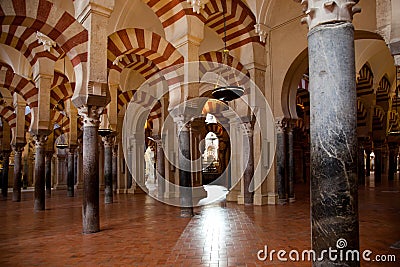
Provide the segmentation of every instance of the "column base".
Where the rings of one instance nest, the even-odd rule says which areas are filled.
[[[237,202],[238,200],[239,192],[235,190],[233,190],[229,192],[226,196],[226,200],[230,202]]]
[[[181,207],[180,216],[180,217],[185,218],[190,218],[194,216],[193,209],[192,207]]]
[[[54,188],[56,190],[67,190],[67,185],[55,185]]]
[[[264,205],[269,204],[269,199],[268,195],[265,195],[258,194],[254,195],[254,205]]]
[[[268,193],[267,196],[268,200],[268,204],[271,205],[276,205],[278,201],[278,194],[274,193]]]
[[[278,197],[278,205],[286,205],[287,203],[287,199],[279,199]]]
[[[77,190],[80,189],[78,190],[83,189],[83,184],[76,184],[75,186],[75,190]]]
[[[238,195],[237,199],[237,203],[240,205],[244,205],[245,204],[244,201],[244,196],[242,195]]]
[[[116,190],[117,194],[127,194],[128,192],[128,190],[126,189],[118,189]]]
[[[289,203],[293,203],[297,201],[296,200],[295,196],[291,197],[289,197]]]

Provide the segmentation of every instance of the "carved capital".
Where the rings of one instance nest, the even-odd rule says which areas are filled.
[[[260,42],[265,43],[266,41],[266,39],[270,30],[271,29],[267,26],[263,24],[259,23],[258,23],[254,25],[256,34],[258,34],[260,38]]]
[[[84,126],[94,126],[98,127],[100,122],[100,116],[104,109],[104,107],[98,106],[82,106],[78,108],[78,114],[83,118],[83,122]]]
[[[187,0],[188,4],[189,2],[192,7],[193,11],[194,12],[198,14],[200,14],[201,9],[204,9],[205,4],[210,0]]]
[[[40,148],[44,147],[47,141],[48,137],[47,135],[41,134],[36,134],[38,135],[33,135],[33,139],[35,143],[36,148]]]
[[[114,143],[114,141],[115,137],[111,135],[107,135],[107,136],[102,137],[102,141],[104,145],[104,147],[113,147]]]
[[[54,41],[44,34],[38,31],[37,33],[36,31],[36,36],[38,40],[38,43],[43,45],[45,50],[49,52],[50,52],[52,47],[56,47],[56,42]]]
[[[182,131],[189,131],[190,129],[190,121],[187,121],[184,115],[180,115],[175,117],[174,118],[174,122],[176,123],[177,127],[177,131],[178,133]]]
[[[241,123],[243,132],[244,135],[249,136],[253,136],[254,130],[253,123],[250,121],[246,122]]]
[[[307,23],[310,30],[316,26],[323,24],[339,22],[352,22],[353,16],[355,13],[359,13],[361,10],[360,8],[355,6],[358,2],[358,0],[337,0],[333,1],[325,0],[302,0],[301,3],[304,6],[303,11],[307,16],[302,19],[302,23]],[[298,0],[294,1],[299,2]]]
[[[16,144],[12,144],[12,150],[13,150],[15,154],[21,154],[24,149],[25,145],[26,144],[22,144],[18,143]]]
[[[286,125],[286,121],[285,118],[281,117],[282,118],[276,118],[275,121],[276,132],[277,134],[284,133]]]

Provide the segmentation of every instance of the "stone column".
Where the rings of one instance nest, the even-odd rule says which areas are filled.
[[[77,150],[77,181],[75,185],[75,190],[82,189],[83,189],[83,156],[82,143],[82,139],[79,139],[78,142],[79,142],[79,146]]]
[[[100,115],[103,111],[103,107],[93,106],[81,106],[78,110],[83,119],[83,204],[82,208],[83,232],[85,234],[92,233],[100,231],[99,197],[99,168],[98,164],[99,160],[98,149],[98,132]]]
[[[362,140],[359,140],[358,145],[358,165],[357,169],[358,177],[358,184],[360,185],[364,185],[365,183],[365,173],[364,154],[364,145]]]
[[[78,149],[75,149],[74,158],[74,188],[77,185],[78,181],[78,156],[79,152]]]
[[[252,188],[251,181],[254,175],[254,148],[253,143],[254,123],[251,121],[246,121],[242,124],[244,127],[243,138],[246,138],[248,141],[244,140],[243,144],[248,144],[243,147],[243,156],[244,164],[245,168],[243,176],[244,190],[244,205],[252,205],[253,203],[254,188]]]
[[[287,190],[288,194],[289,202],[293,202],[295,201],[294,182],[295,178],[294,161],[294,149],[293,128],[293,122],[289,122],[287,128],[286,126],[287,142],[287,168],[288,185]]]
[[[388,179],[389,181],[393,181],[396,173],[397,171],[397,161],[398,147],[396,143],[389,143],[389,166]]]
[[[57,171],[56,180],[56,184],[54,187],[55,190],[63,190],[67,189],[67,184],[65,172],[65,154],[61,154],[59,150],[57,156],[56,161],[57,165],[56,166]]]
[[[16,202],[20,202],[21,200],[21,189],[22,183],[21,179],[22,175],[22,152],[24,148],[24,144],[17,144],[12,146],[14,153],[14,177],[13,192],[13,196],[12,200]]]
[[[309,68],[311,161],[311,209],[312,249],[319,255],[329,248],[337,248],[338,240],[345,239],[347,244],[345,251],[359,250],[358,202],[357,189],[357,130],[356,89],[355,78],[354,29],[352,23],[352,15],[357,10],[353,7],[357,1],[353,2],[346,0],[328,1],[311,0],[303,2],[307,16],[302,20],[309,25],[308,42]],[[313,266],[360,266],[359,261],[346,261],[345,257],[332,260],[326,252],[321,260],[313,261]]]
[[[114,141],[114,136],[108,135],[101,138],[104,144],[104,172],[105,186],[104,190],[105,194],[105,204],[108,204],[113,203],[113,192],[112,161],[112,148]]]
[[[374,141],[374,153],[375,157],[374,162],[374,178],[375,183],[380,183],[382,179],[382,152],[383,142],[381,141]]]
[[[118,146],[114,141],[114,146],[112,149],[112,179],[113,187],[112,187],[114,192],[117,192],[118,184],[118,150]]]
[[[70,145],[69,148],[67,159],[67,196],[70,197],[74,197],[74,179],[75,181],[74,172],[74,165],[75,167],[74,161],[74,157],[75,147]]]
[[[35,143],[35,150],[36,148],[35,157],[34,178],[35,182],[34,205],[34,210],[38,211],[41,210],[45,210],[45,173],[46,175],[45,168],[45,146],[47,139],[48,135],[39,133],[33,136]]]
[[[51,151],[52,152],[47,151],[45,155],[45,179],[46,195],[47,197],[51,197],[52,178],[52,171],[51,169],[53,152]]]
[[[4,151],[2,152],[3,160],[3,170],[1,174],[1,191],[3,200],[6,200],[8,195],[8,182],[9,164],[9,160],[10,152],[8,151]]]
[[[176,122],[178,128],[177,132],[178,136],[178,157],[179,175],[180,197],[181,213],[181,217],[190,217],[194,215],[193,211],[192,200],[192,194],[191,163],[190,140],[190,125],[184,122],[183,116],[177,116],[178,120]]]
[[[371,166],[371,160],[370,153],[371,155],[371,150],[372,149],[368,148],[366,150],[365,148],[366,158],[366,171],[365,175],[369,177],[370,176]]]
[[[153,137],[156,143],[156,155],[157,159],[156,166],[156,171],[157,169],[156,175],[158,186],[158,198],[161,199],[164,197],[165,187],[165,158],[163,146],[162,141],[162,137],[158,135],[157,135]]]
[[[286,148],[285,135],[284,131],[285,125],[284,118],[276,119],[276,136],[277,134],[276,145],[276,185],[278,193],[278,204],[286,204],[287,200],[286,186],[285,179],[286,175],[285,171],[286,155]]]

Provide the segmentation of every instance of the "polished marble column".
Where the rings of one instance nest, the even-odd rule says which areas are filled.
[[[24,144],[14,144],[16,145],[12,145],[12,146],[14,153],[14,174],[13,195],[12,200],[16,202],[20,202],[21,200],[21,193],[22,179],[21,181],[22,175],[22,152],[24,148]]]
[[[105,185],[104,189],[105,195],[105,204],[108,204],[113,203],[113,192],[112,161],[112,149],[114,142],[114,136],[108,135],[101,138],[104,144],[104,175]]]
[[[103,111],[103,107],[93,106],[83,106],[77,109],[83,120],[83,145],[82,143],[83,150],[83,203],[82,210],[83,232],[85,234],[94,233],[100,231],[100,221],[99,198],[99,165],[98,142],[98,132],[100,115]]]
[[[45,166],[45,145],[49,134],[39,134],[41,133],[33,135],[35,143],[35,155],[34,178],[35,182],[34,201],[34,210],[36,211],[45,210],[45,195],[46,197],[45,188],[45,173],[46,175]]]
[[[370,176],[371,168],[371,158],[370,153],[371,155],[371,150],[372,149],[368,148],[366,150],[365,148],[366,158],[366,170],[365,175],[369,177]]]
[[[2,168],[3,168],[1,175],[1,191],[3,200],[6,200],[8,195],[8,184],[9,166],[9,161],[10,151],[3,151],[2,154],[3,160],[3,164]]]
[[[157,135],[153,137],[156,143],[156,155],[157,159],[156,166],[157,173],[158,193],[158,198],[161,199],[164,197],[165,187],[165,158],[163,146],[162,141],[162,137],[158,135]]]
[[[179,175],[180,197],[181,213],[181,217],[191,217],[195,214],[193,213],[192,194],[192,188],[191,165],[190,140],[190,127],[189,123],[184,123],[184,119],[183,116],[179,116],[176,122],[177,126],[178,140],[178,147],[179,151],[178,155]]]
[[[251,182],[253,178],[254,174],[254,147],[253,142],[254,126],[252,121],[247,121],[241,124],[244,128],[243,137],[247,139],[246,142],[244,139],[244,144],[247,144],[243,149],[244,154],[243,155],[244,164],[245,168],[243,176],[244,190],[244,205],[252,205],[254,200],[254,188],[252,188]]]
[[[355,77],[354,28],[351,22],[353,11],[351,7],[356,3],[344,0],[332,1],[323,1],[312,0],[303,2],[307,16],[302,20],[307,22],[309,27],[308,40],[309,70],[311,162],[311,209],[312,249],[319,255],[330,248],[338,248],[338,240],[345,240],[346,244],[345,250],[359,250],[359,237],[357,179],[357,101]],[[360,266],[360,261],[348,261],[344,258],[331,259],[326,252],[320,259],[313,261],[313,266]]]
[[[293,128],[293,122],[289,122],[286,128],[287,140],[287,178],[288,184],[287,188],[289,202],[293,202],[295,201],[294,182],[295,178],[294,161],[294,149]]]
[[[52,173],[51,169],[53,152],[51,151],[52,152],[47,151],[45,155],[45,181],[46,195],[47,197],[51,197],[52,178],[51,172]]]
[[[70,145],[67,158],[67,196],[72,197],[74,197],[74,179],[75,181],[74,168],[75,164],[74,161],[75,147]]]
[[[397,163],[398,147],[397,143],[389,143],[389,166],[388,179],[389,181],[393,181],[397,172]]]
[[[383,145],[384,147],[383,141],[374,141],[374,156],[375,154],[374,163],[374,179],[375,183],[381,183],[382,179],[382,164],[383,160],[382,153]]]
[[[276,150],[275,154],[276,160],[276,183],[278,194],[278,204],[284,205],[283,204],[287,203],[286,180],[286,167],[285,169],[286,161],[286,146],[284,128],[285,130],[285,123],[284,118],[279,118],[275,120],[276,134]]]

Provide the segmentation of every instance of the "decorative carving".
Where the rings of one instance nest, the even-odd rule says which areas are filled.
[[[180,131],[189,131],[190,129],[190,121],[188,121],[186,120],[184,115],[181,115],[174,117],[174,121],[177,125],[177,129],[178,135]]]
[[[36,31],[36,36],[38,40],[39,44],[43,44],[45,50],[49,52],[51,51],[51,48],[56,46],[56,42],[49,38],[49,37],[38,31],[37,33]]]
[[[47,135],[39,134],[37,135],[33,135],[33,139],[35,143],[36,148],[44,147],[47,141],[48,137]]]
[[[200,14],[200,10],[203,9],[204,9],[205,4],[210,0],[187,0],[188,4],[189,2],[192,7],[193,11],[194,12],[198,14]]]
[[[104,109],[104,107],[96,106],[82,106],[78,108],[78,113],[83,119],[84,126],[94,126],[98,127],[100,122],[100,116],[102,113]]]
[[[255,26],[254,24],[256,34],[258,34],[260,38],[260,42],[265,43],[266,41],[266,39],[270,30],[271,29],[267,26],[263,24],[259,23],[258,22]]]
[[[254,124],[250,121],[246,122],[244,122],[241,124],[243,127],[242,126],[243,134],[247,136],[252,136],[254,132]]]
[[[122,60],[125,55],[124,54],[120,54],[122,55],[117,56],[115,60],[114,60],[112,64],[115,65],[119,66],[119,62],[122,61]]]
[[[358,0],[337,0],[333,1],[323,0],[324,1],[318,0],[302,0],[301,3],[304,7],[303,11],[304,11],[307,16],[302,19],[302,23],[307,23],[310,30],[316,26],[332,22],[352,22],[353,16],[356,13],[362,12],[360,8],[355,6],[358,2]],[[299,2],[299,0],[295,0],[293,1]]]
[[[285,128],[286,126],[286,122],[285,118],[281,117],[282,118],[276,118],[275,121],[276,132],[277,134],[284,133]]]
[[[106,135],[108,136],[104,136],[103,135],[102,140],[104,144],[104,147],[113,147],[114,143],[114,141],[115,137],[111,135]]]

